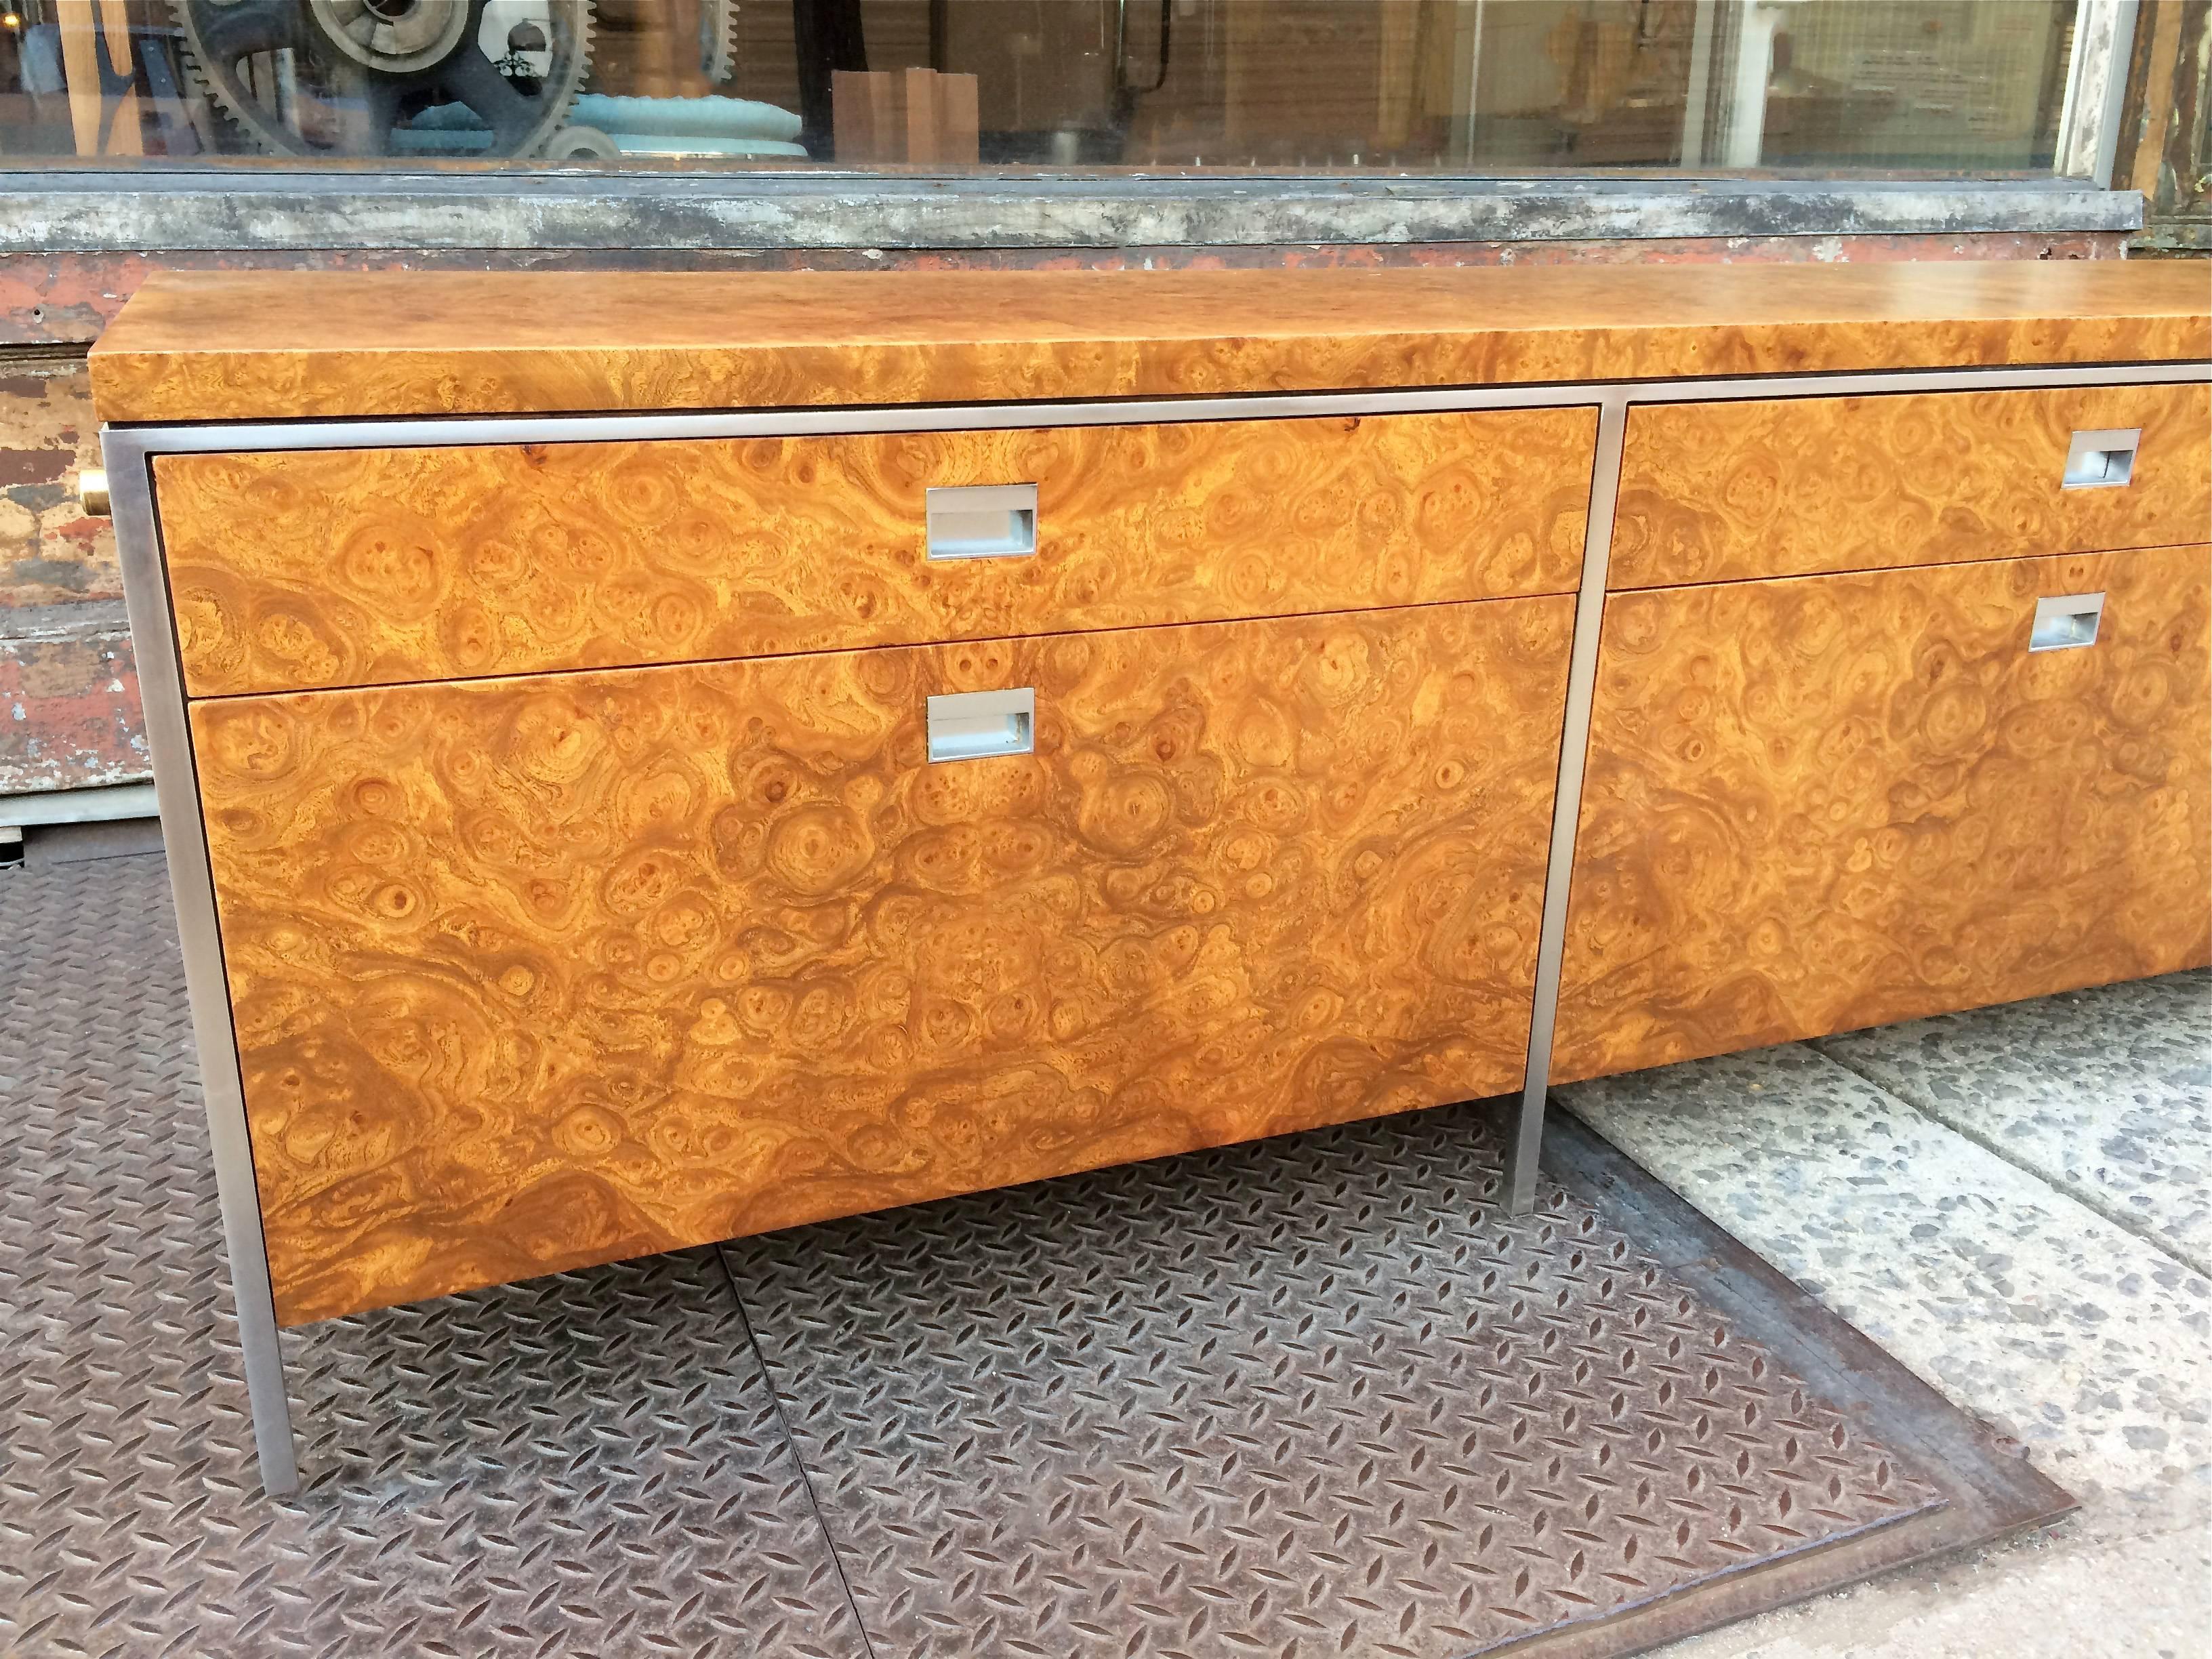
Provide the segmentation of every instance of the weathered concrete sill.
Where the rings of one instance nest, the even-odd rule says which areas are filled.
[[[0,641],[46,644],[101,640],[128,632],[126,609],[123,599],[92,599],[76,601],[31,606],[0,606]]]
[[[465,174],[172,171],[130,173],[62,170],[9,174],[0,197],[0,254],[366,249],[656,250],[1083,247],[1486,242],[1887,234],[2134,232],[2143,225],[2141,195],[2054,179],[1879,180],[1337,178],[890,178],[841,174],[612,174],[584,171]]]
[[[2203,254],[2212,253],[2212,219],[2168,219],[2151,226],[2129,244],[2130,250],[2149,252]]]

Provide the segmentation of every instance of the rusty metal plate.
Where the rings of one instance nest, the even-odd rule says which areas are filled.
[[[1566,1192],[1547,1182],[1535,1215],[1513,1220],[1500,1208],[1500,1147],[1479,1106],[1388,1119],[746,1240],[723,1248],[877,1651],[926,1659],[1082,1655],[1447,1659],[1581,1626],[1941,1507],[1944,1497]]]
[[[862,1659],[867,1651],[721,1267],[711,1251],[689,1252],[315,1326],[284,1336],[307,1486],[295,1502],[271,1503],[258,1492],[181,976],[161,861],[141,857],[0,874],[0,1650],[26,1656],[693,1655]]]

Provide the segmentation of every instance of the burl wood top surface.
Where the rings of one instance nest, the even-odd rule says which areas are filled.
[[[191,718],[278,1313],[287,1323],[900,1203],[1518,1088],[1522,1075],[1574,600],[1561,596],[1117,632],[197,702]],[[1036,753],[933,765],[925,759],[927,695],[1010,685],[1036,688]]]
[[[91,369],[100,415],[108,422],[549,412],[1154,396],[2087,362],[2198,360],[2212,355],[2212,278],[2195,262],[1990,263],[1364,270],[799,273],[158,272],[94,348]]]

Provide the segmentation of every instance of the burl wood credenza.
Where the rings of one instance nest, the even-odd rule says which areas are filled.
[[[92,357],[267,1482],[295,1483],[276,1328],[634,1255],[1385,1112],[1516,1095],[1513,1196],[1530,1196],[1546,1085],[2192,965],[2212,959],[2212,328],[2202,265],[2029,263],[1860,267],[782,276],[166,275],[148,283]]]

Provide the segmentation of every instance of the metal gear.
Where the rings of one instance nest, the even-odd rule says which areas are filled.
[[[541,153],[559,130],[589,72],[592,29],[592,0],[172,0],[194,77],[216,106],[261,149],[270,154],[315,156],[459,155],[516,158]],[[495,26],[517,13],[503,50],[495,54],[483,44],[488,9]],[[395,137],[410,121],[435,107],[446,112],[415,129],[412,145]]]
[[[735,28],[738,19],[738,0],[698,0],[702,72],[710,84],[718,85],[729,80],[735,70]]]
[[[459,46],[471,18],[465,0],[423,0],[402,7],[380,0],[307,0],[308,9],[326,38],[362,66],[390,73],[411,73],[432,67],[451,55]]]

